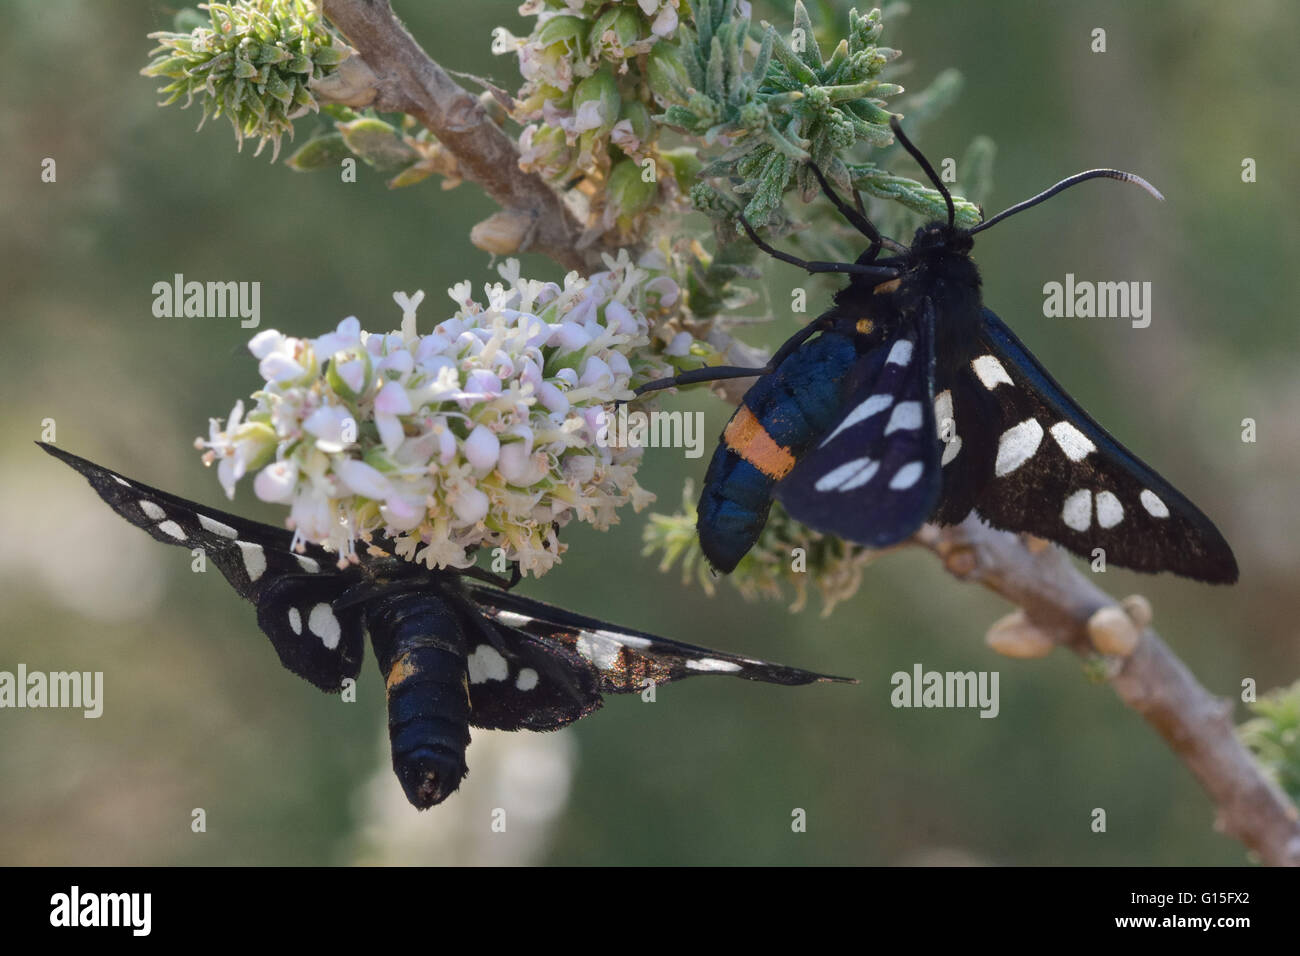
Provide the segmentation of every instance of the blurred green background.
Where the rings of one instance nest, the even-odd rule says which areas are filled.
[[[98,721],[74,711],[0,711],[0,864],[458,862],[621,864],[780,863],[1242,864],[1243,848],[1212,829],[1213,806],[1146,724],[1063,652],[1031,663],[998,657],[983,645],[984,630],[1009,608],[984,591],[955,583],[929,554],[903,552],[873,565],[858,596],[827,618],[744,602],[724,584],[712,601],[640,556],[641,515],[604,535],[573,527],[563,568],[524,592],[639,629],[862,679],[862,685],[789,689],[705,679],[661,689],[654,705],[623,698],[559,736],[475,734],[466,791],[424,816],[406,806],[388,767],[381,683],[367,662],[358,704],[342,704],[282,670],[252,614],[214,574],[192,575],[185,551],[160,547],[107,511],[82,480],[31,444],[51,417],[64,447],[172,492],[271,522],[282,518],[244,487],[230,506],[190,443],[259,381],[237,320],[153,318],[151,284],[172,277],[262,281],[262,327],[315,336],[352,313],[373,330],[397,325],[391,291],[426,289],[422,328],[452,308],[441,291],[467,276],[479,287],[496,276],[466,233],[495,207],[472,186],[389,191],[365,168],[354,186],[238,154],[224,118],[194,134],[198,113],[156,109],[155,82],[140,77],[153,30],[170,28],[173,8],[159,4],[13,0],[0,7],[4,329],[0,573],[0,669],[104,671],[106,706]],[[1077,170],[1103,164],[1137,171],[1160,186],[1166,204],[1114,184],[1090,184],[980,238],[987,300],[1086,407],[1212,515],[1238,553],[1243,581],[1229,590],[1111,570],[1102,583],[1113,594],[1146,593],[1162,634],[1212,691],[1235,697],[1246,676],[1267,690],[1300,674],[1296,577],[1300,514],[1294,506],[1300,426],[1296,307],[1300,298],[1296,39],[1300,10],[1295,3],[998,3],[921,3],[886,24],[885,42],[903,50],[911,88],[954,66],[966,76],[963,96],[920,140],[930,157],[959,156],[974,135],[989,134],[999,146],[990,211],[1002,208]],[[527,32],[513,2],[446,5],[398,3],[411,31],[442,64],[517,87],[515,62],[488,53],[492,26]],[[889,675],[919,662],[932,669],[1000,671],[1001,715],[989,721],[971,711],[891,709]],[[1155,321],[1144,331],[1117,320],[1042,319],[1042,284],[1076,277],[1153,281]],[[675,511],[683,476],[702,477],[705,462],[650,452],[641,481]],[[706,411],[713,435],[729,410],[703,393],[672,401]],[[488,830],[494,806],[518,807],[503,835]],[[786,320],[757,331],[769,347],[792,331]],[[524,274],[557,277],[549,260],[530,259]],[[1107,29],[1107,53],[1089,52],[1092,28]],[[1258,161],[1258,183],[1241,183],[1242,157]],[[57,184],[40,182],[42,158],[57,159]],[[1239,440],[1244,417],[1258,420],[1258,443]],[[795,280],[778,266],[765,270],[779,292]],[[1094,807],[1107,809],[1108,832],[1090,832]],[[206,809],[207,833],[190,831],[194,807]],[[807,811],[807,833],[791,832],[792,809]]]

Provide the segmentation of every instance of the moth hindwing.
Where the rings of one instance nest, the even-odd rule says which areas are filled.
[[[285,667],[324,690],[336,691],[360,673],[364,634],[369,633],[385,684],[394,770],[410,802],[423,810],[449,797],[465,777],[469,728],[553,731],[599,708],[605,694],[630,693],[698,674],[727,674],[753,680],[786,685],[845,680],[676,642],[570,613],[497,587],[468,582],[465,574],[424,568],[398,558],[383,537],[349,563],[313,544],[293,550],[293,536],[286,531],[203,506],[117,474],[43,442],[40,447],[78,471],[116,512],[163,543],[204,551],[240,595],[256,605],[258,625],[271,641]]]

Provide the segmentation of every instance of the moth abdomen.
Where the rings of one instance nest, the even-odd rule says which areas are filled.
[[[409,591],[376,599],[368,609],[368,625],[386,687],[389,721],[389,732],[394,770],[411,804],[424,810],[445,800],[455,791],[467,772],[466,749],[470,741],[469,723],[470,707],[466,677],[466,648],[462,622],[451,605],[440,596],[424,591]]]

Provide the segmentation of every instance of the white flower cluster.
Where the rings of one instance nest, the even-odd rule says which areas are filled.
[[[520,278],[518,261],[509,259],[499,270],[504,282],[485,286],[486,306],[474,300],[468,280],[448,290],[459,310],[427,335],[416,334],[415,313],[424,293],[393,295],[404,312],[400,332],[367,335],[354,316],[343,320],[334,332],[309,340],[264,330],[249,342],[265,383],[248,415],[239,401],[224,426],[212,419],[209,439],[195,441],[209,464],[217,460],[219,478],[229,497],[241,477],[255,471],[254,492],[263,500],[288,504],[295,541],[312,540],[354,560],[355,541],[379,532],[394,540],[398,554],[431,567],[470,567],[479,548],[499,549],[525,573],[542,574],[557,562],[563,550],[555,529],[575,519],[606,529],[626,502],[639,510],[654,499],[635,480],[641,450],[603,447],[595,440],[604,405],[632,398],[631,386],[664,371],[648,358],[649,322],[644,311],[670,307],[680,292],[669,277],[652,277],[621,251],[617,259],[606,257],[607,270],[584,279],[570,272],[563,285]]]

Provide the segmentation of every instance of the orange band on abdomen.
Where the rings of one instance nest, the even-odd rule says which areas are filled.
[[[783,478],[794,466],[796,461],[787,448],[777,444],[747,407],[742,405],[724,429],[723,438],[727,447],[767,476],[775,480]]]

